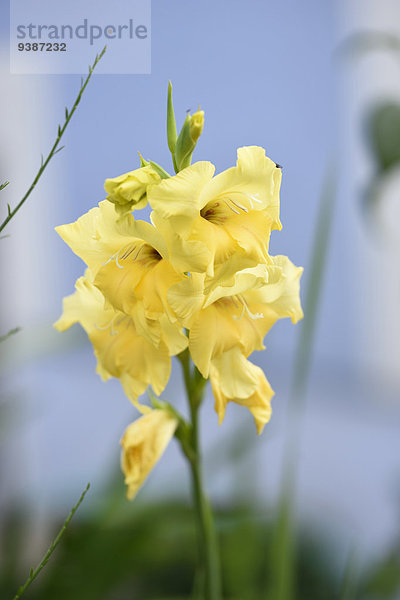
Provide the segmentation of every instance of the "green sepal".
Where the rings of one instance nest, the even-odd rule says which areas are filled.
[[[151,166],[156,173],[163,179],[169,178],[170,174],[158,164],[153,161],[146,161],[138,151],[138,154],[140,158],[141,164],[141,168],[148,166]]]
[[[185,422],[182,416],[173,406],[166,401],[162,400],[155,395],[151,388],[148,388],[148,395],[152,404],[154,408],[163,410],[167,410],[173,414],[179,421],[185,423]]]
[[[150,163],[144,159],[142,155],[141,155],[139,151],[138,153],[140,160],[140,167],[142,168],[149,165]]]
[[[165,179],[171,177],[169,173],[162,168],[161,166],[154,162],[150,160],[149,162],[150,166],[154,169],[162,179]]]

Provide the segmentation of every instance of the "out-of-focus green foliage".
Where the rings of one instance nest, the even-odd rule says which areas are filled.
[[[384,183],[391,174],[393,172],[400,168],[400,103],[393,101],[386,101],[377,105],[371,109],[367,117],[366,126],[367,141],[371,151],[374,163],[374,173],[365,193],[363,206],[367,213],[379,208],[383,200],[382,191],[382,187]]]
[[[60,542],[62,537],[66,530],[76,511],[77,511],[90,487],[90,483],[88,483],[85,489],[82,493],[76,505],[71,510],[54,540],[50,544],[45,554],[35,568],[31,567],[29,571],[29,574],[25,581],[19,588],[13,600],[18,600],[32,584],[47,564],[56,548]]]
[[[124,499],[122,487],[119,483],[117,487],[110,490],[100,508],[77,518],[72,522],[43,574],[25,593],[26,600],[106,600],[195,598],[193,586],[197,547],[194,516],[191,509],[183,500],[167,501],[162,499],[156,504],[129,503]],[[265,510],[250,504],[237,503],[229,506],[220,506],[216,511],[217,528],[221,546],[224,598],[243,600],[273,599],[270,583],[274,564],[272,539],[273,521],[264,517]],[[335,573],[332,558],[333,549],[327,540],[300,535],[297,571],[298,598],[329,600],[337,599],[341,573]],[[0,567],[0,599],[12,598],[24,575],[24,568],[21,564],[27,532],[24,514],[12,512],[7,520],[8,525],[3,532],[3,555]]]
[[[383,100],[369,110],[365,123],[367,142],[370,148],[375,165],[374,172],[363,198],[363,208],[369,213],[380,206],[382,201],[382,185],[391,171],[400,168],[400,104],[397,99]],[[372,31],[361,31],[349,37],[340,47],[341,54],[348,58],[365,58],[372,52],[380,52],[385,54],[389,60],[395,59],[399,65],[400,53],[400,37],[390,32],[370,30]]]
[[[379,564],[373,566],[368,572],[363,587],[363,598],[367,600],[390,600],[400,598],[400,543],[398,546],[390,551],[382,560]]]
[[[62,541],[41,575],[23,595],[28,600],[199,600],[194,588],[197,545],[194,514],[186,501],[159,499],[158,503],[145,504],[139,499],[133,503],[125,501],[122,483],[119,478],[118,484],[113,486],[104,494],[100,506],[77,516],[66,531]],[[271,587],[276,562],[274,537],[276,508],[266,516],[265,508],[254,503],[234,502],[230,505],[217,507],[215,513],[221,551],[224,598],[228,600],[276,600],[275,590]],[[296,600],[339,600],[344,574],[337,566],[341,562],[338,549],[326,533],[319,532],[307,525],[300,529],[297,539],[296,585],[295,596]],[[26,515],[13,509],[9,514],[2,535],[2,552],[0,564],[0,598],[6,600],[12,598],[26,572],[26,565],[21,564],[27,533]],[[400,592],[400,548],[394,548],[381,562],[366,569],[364,577],[358,576],[353,600],[397,600]],[[61,525],[54,522],[54,532]]]
[[[381,175],[394,166],[400,166],[400,103],[392,101],[387,101],[380,104],[373,108],[368,117],[367,127],[368,141],[373,153],[376,164],[377,174]]]

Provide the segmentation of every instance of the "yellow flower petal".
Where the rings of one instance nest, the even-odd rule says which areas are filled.
[[[200,209],[199,197],[205,184],[212,178],[215,168],[210,162],[198,162],[184,169],[174,176],[163,180],[159,185],[155,186],[149,191],[148,198],[151,207],[160,215],[165,219],[173,219],[173,225],[180,229],[185,223],[185,219],[190,219],[196,217]]]
[[[142,302],[138,301],[134,306],[131,315],[137,334],[148,340],[151,344],[157,348],[163,343],[167,346],[169,355],[173,356],[180,353],[188,347],[188,339],[184,332],[183,327],[178,321],[171,322],[167,315],[163,314],[155,319],[151,319],[147,317],[146,310]]]
[[[56,231],[64,241],[68,244],[75,254],[81,258],[91,270],[95,274],[104,262],[115,253],[115,248],[121,248],[123,242],[119,233],[115,226],[116,219],[117,217],[113,205],[106,201],[102,201],[99,205],[83,215],[74,223],[59,226],[55,228]]]
[[[294,324],[304,317],[300,301],[300,279],[303,272],[303,268],[297,267],[285,256],[275,256],[271,257],[273,264],[268,268],[269,274],[268,284],[259,288],[250,290],[245,295],[247,301],[250,307],[258,307],[264,314],[264,318],[269,321],[269,325],[268,330],[278,319],[290,317]]]
[[[294,322],[303,317],[299,295],[299,280],[303,269],[294,266],[286,256],[270,257],[271,264],[258,266],[240,271],[223,283],[219,282],[204,299],[202,306],[195,313],[186,312],[189,316],[186,325],[190,328],[189,337],[189,349],[194,362],[204,377],[208,378],[211,360],[237,345],[246,358],[255,350],[264,349],[263,338],[278,319],[288,317]],[[175,296],[174,310],[179,314],[178,309],[186,305]],[[201,303],[196,299],[197,306]],[[183,287],[183,282],[177,285]],[[173,293],[173,287],[169,293]]]
[[[159,320],[162,333],[162,338],[168,349],[170,356],[174,356],[184,351],[188,346],[188,337],[186,336],[182,326],[177,322],[171,323],[167,316],[163,315]]]
[[[252,211],[248,214],[234,215],[228,214],[224,221],[224,228],[231,237],[246,254],[248,258],[252,258],[256,262],[268,261],[268,254],[270,235],[272,230],[276,224],[267,210]]]
[[[76,222],[56,227],[57,233],[86,264],[95,275],[101,267],[113,261],[118,262],[120,258],[126,254],[135,247],[136,251],[145,244],[153,249],[156,253],[164,258],[168,256],[165,242],[160,232],[149,223],[140,220],[136,221],[132,215],[128,215],[123,221],[119,221],[113,205],[107,201],[101,201],[99,205],[83,215]]]
[[[204,291],[204,282],[205,274],[196,273],[192,273],[186,278],[170,287],[167,294],[167,299],[169,304],[174,311],[182,325],[187,328],[191,327],[194,320],[203,306],[205,300]]]
[[[237,165],[217,175],[204,189],[201,196],[201,210],[216,210],[216,214],[246,214],[252,211],[259,211],[267,209],[270,213],[274,228],[280,228],[279,215],[279,193],[282,173],[275,163],[265,155],[265,149],[255,146],[238,148],[237,155]]]
[[[259,435],[271,416],[271,399],[274,393],[262,370],[257,366],[247,361],[237,348],[223,354],[212,362],[210,373],[210,380],[215,399],[215,408],[221,425],[224,418],[227,404],[231,402],[247,407],[254,418]]]
[[[162,455],[175,432],[178,425],[178,419],[168,410],[155,409],[150,412],[129,425],[125,432],[121,441],[122,450],[121,459],[121,465],[125,478],[125,483],[127,486],[127,498],[131,500],[133,499],[151,471]]]
[[[154,225],[163,235],[168,245],[168,251],[169,259],[176,271],[181,273],[190,272],[203,272],[208,270],[210,263],[212,266],[213,256],[212,252],[204,241],[195,239],[186,239],[179,235],[171,220],[165,219],[158,214],[154,212],[151,215],[151,219]]]
[[[89,338],[93,345],[95,354],[98,361],[97,370],[104,380],[113,377],[119,378],[130,400],[143,411],[145,407],[138,405],[137,399],[146,389],[151,384],[156,394],[161,394],[168,381],[171,368],[171,360],[167,345],[162,339],[157,348],[145,338],[138,335],[133,320],[125,314],[110,307],[105,307],[104,298],[100,291],[86,277],[81,277],[76,284],[76,290],[74,294],[64,299],[63,304],[64,309],[62,317],[56,322],[55,327],[62,331],[68,328],[74,323],[79,322],[87,333]]]
[[[279,193],[281,178],[281,170],[265,155],[265,151],[259,147],[245,147],[238,150],[237,166],[227,170],[212,179],[213,166],[208,163],[196,163],[175,176],[163,181],[149,191],[149,202],[153,209],[152,221],[165,237],[171,262],[176,270],[186,272],[206,272],[209,277],[214,276],[214,268],[228,260],[233,255],[240,253],[253,261],[253,265],[268,260],[269,237],[272,230],[281,227],[279,219]]]
[[[167,315],[171,321],[176,321],[175,316],[168,303],[167,298],[168,291],[172,285],[182,280],[183,275],[178,275],[169,262],[165,261],[161,261],[153,267],[141,281],[135,289],[135,294],[138,300],[142,302],[149,317],[154,318],[158,318],[163,314]]]
[[[211,360],[215,357],[236,346],[240,346],[241,342],[240,333],[237,326],[237,322],[232,318],[232,314],[238,311],[231,298],[227,299],[224,298],[199,312],[196,319],[192,323],[189,334],[189,348],[192,359],[204,378],[208,378]]]
[[[139,300],[136,291],[139,285],[147,278],[153,279],[154,275],[153,271],[168,268],[168,267],[154,248],[143,242],[138,243],[134,242],[121,252],[118,260],[109,261],[98,270],[94,283],[101,291],[105,297],[115,308],[124,312],[127,314],[131,314],[135,304]],[[171,284],[175,282],[178,277],[173,277]]]
[[[166,313],[172,321],[176,318],[167,303],[166,297],[169,287],[182,278],[165,259],[169,255],[163,235],[152,224],[134,219],[132,215],[125,217],[123,221],[118,221],[112,205],[105,200],[75,223],[57,228],[58,232],[77,254],[86,262],[94,276],[94,282],[106,299],[114,308],[131,316],[137,322],[141,315],[135,314],[137,302],[142,302],[145,309],[145,318],[155,319]],[[150,337],[155,334],[154,328],[150,333]],[[142,318],[141,325],[145,323]]]
[[[229,297],[240,295],[252,289],[260,288],[266,284],[268,280],[268,266],[265,264],[259,264],[255,267],[243,268],[249,262],[246,257],[242,257],[242,255],[234,255],[230,260],[219,266],[215,274],[214,278],[206,282],[204,290],[206,297],[204,308],[223,297]]]

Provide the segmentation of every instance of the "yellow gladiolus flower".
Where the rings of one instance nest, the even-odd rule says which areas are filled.
[[[178,425],[178,420],[170,411],[162,409],[155,409],[140,418],[128,426],[121,441],[122,450],[121,461],[121,466],[125,476],[125,483],[127,486],[127,498],[131,500],[133,499],[151,471],[162,455],[175,432]]]
[[[224,418],[227,403],[232,402],[247,407],[252,414],[254,418],[258,434],[260,434],[271,416],[271,399],[274,393],[261,368],[249,362],[241,353],[238,347],[234,347],[213,360],[210,369],[210,380],[215,400],[215,408],[221,425]]]
[[[143,324],[146,318],[160,323],[165,314],[171,322],[177,321],[168,304],[166,298],[169,287],[183,278],[183,274],[179,275],[168,260],[168,253],[163,235],[152,225],[144,221],[135,220],[132,215],[127,215],[123,221],[118,220],[112,204],[104,201],[81,217],[74,223],[57,227],[56,230],[62,238],[87,265],[93,274],[93,281],[103,294],[106,299],[114,308],[131,316],[142,335],[153,335]]]
[[[212,360],[234,347],[239,347],[244,356],[248,356],[255,350],[264,349],[263,338],[277,320],[289,316],[294,324],[303,316],[299,295],[299,284],[302,268],[295,267],[287,257],[283,256],[270,257],[271,263],[239,271],[221,284],[217,277],[217,286],[211,278],[208,282],[204,274],[193,274],[170,288],[168,295],[168,301],[185,327],[189,328],[189,348],[192,359],[204,378],[208,378]]]
[[[171,362],[169,345],[173,346],[173,351],[182,351],[187,343],[183,340],[176,339],[178,335],[169,333],[160,339],[157,347],[137,332],[134,322],[130,317],[108,305],[106,307],[102,293],[92,284],[89,272],[86,277],[81,277],[76,283],[76,290],[74,294],[65,298],[63,302],[63,313],[61,317],[55,324],[56,329],[63,331],[69,328],[72,324],[79,322],[86,332],[93,345],[96,358],[98,362],[97,371],[104,380],[114,377],[119,378],[126,394],[133,403],[143,412],[147,408],[137,403],[138,398],[150,384],[156,394],[160,395],[164,389],[169,379],[171,368]]]
[[[270,263],[229,273],[232,266],[220,266],[218,270],[224,270],[225,277],[216,271],[216,278],[207,278],[205,274],[193,273],[184,280],[171,287],[168,293],[168,300],[183,324],[189,331],[189,347],[191,358],[205,379],[210,378],[215,400],[215,408],[221,423],[224,416],[227,403],[231,401],[248,407],[254,418],[259,434],[270,418],[271,412],[270,402],[273,392],[262,370],[245,359],[254,351],[264,349],[263,338],[278,319],[288,317],[295,323],[303,316],[299,295],[299,284],[302,268],[295,267],[286,256],[270,257]]]
[[[144,208],[147,204],[147,189],[149,185],[158,184],[161,179],[158,173],[149,165],[148,165],[114,178],[110,178],[105,180],[104,188],[107,193],[107,200],[114,204],[116,210],[121,218],[132,211]]]
[[[237,252],[246,261],[252,260],[253,264],[268,261],[269,236],[272,229],[281,228],[279,217],[279,194],[281,178],[281,171],[273,161],[266,157],[264,149],[256,146],[238,148],[237,165],[213,177],[214,167],[210,162],[199,162],[188,167],[173,177],[164,180],[149,190],[148,199],[153,211],[151,217],[152,221],[165,237],[171,262],[179,272],[205,272],[213,277],[215,266],[223,263]]]

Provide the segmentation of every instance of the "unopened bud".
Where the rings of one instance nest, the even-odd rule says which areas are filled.
[[[104,186],[107,196],[107,200],[113,203],[121,218],[135,209],[140,209],[147,205],[147,189],[149,185],[159,183],[161,179],[158,173],[148,163],[148,165],[127,173],[118,177],[110,179],[106,179]]]
[[[204,125],[204,111],[199,110],[190,117],[190,135],[193,143],[196,143],[202,133]]]
[[[179,171],[190,165],[193,152],[197,142],[203,130],[204,122],[204,111],[199,110],[192,115],[188,114],[177,140],[175,151],[175,159],[178,172]]]

